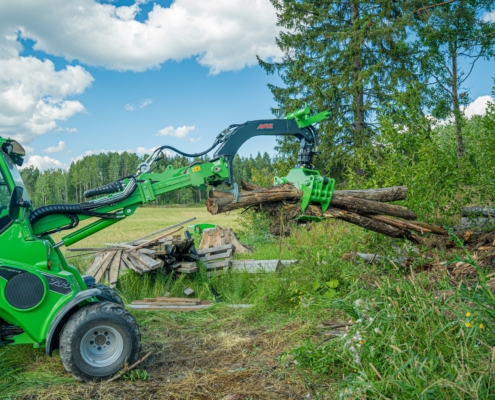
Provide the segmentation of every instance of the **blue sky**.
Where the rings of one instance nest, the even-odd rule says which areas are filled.
[[[257,65],[256,54],[265,59],[276,59],[281,56],[274,40],[279,31],[274,10],[269,0],[180,0],[170,1],[125,0],[115,1],[77,0],[0,0],[0,77],[0,123],[0,136],[12,136],[25,143],[29,153],[28,163],[41,168],[60,167],[65,168],[78,157],[102,151],[136,151],[141,154],[159,145],[168,144],[187,151],[201,151],[209,146],[218,132],[230,124],[254,119],[271,118],[270,108],[276,105],[266,83],[282,84],[277,76],[269,76]],[[466,85],[473,100],[480,99],[471,106],[472,112],[480,112],[493,88],[493,61],[480,60]],[[274,154],[275,138],[256,138],[246,143],[239,153],[245,156],[265,151]]]

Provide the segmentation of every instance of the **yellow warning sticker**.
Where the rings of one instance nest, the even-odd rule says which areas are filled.
[[[192,172],[198,172],[202,169],[201,168],[200,166],[196,166],[192,168]]]

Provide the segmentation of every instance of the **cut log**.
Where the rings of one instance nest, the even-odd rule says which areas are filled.
[[[335,190],[334,193],[340,195],[382,202],[389,202],[402,200],[406,199],[408,190],[407,186],[396,186],[392,187],[374,189],[356,190]],[[243,181],[241,181],[242,190],[251,191],[262,189],[264,187]]]
[[[285,184],[266,189],[265,188],[254,191],[248,191],[239,193],[237,203],[234,196],[224,192],[213,191],[209,193],[211,197],[207,200],[206,205],[209,212],[214,215],[241,208],[269,202],[276,202],[293,200],[297,201],[301,199],[303,193],[292,185],[288,184]]]
[[[299,200],[302,198],[303,192],[290,184],[284,184],[265,189],[259,189],[255,191],[248,191],[240,193],[236,202],[234,196],[224,192],[211,191],[211,197],[207,200],[206,205],[209,212],[214,215],[237,209],[259,204],[284,201]],[[355,197],[341,195],[334,193],[331,202],[331,206],[362,214],[374,214],[378,215],[382,214],[399,217],[406,219],[413,220],[417,218],[416,214],[402,206],[392,205],[371,200],[367,200]]]
[[[354,190],[338,190],[334,191],[334,194],[351,197],[353,197],[381,202],[389,202],[402,200],[406,199],[408,190],[407,186],[396,186],[394,187],[380,188],[376,189]]]
[[[409,220],[413,220],[417,219],[417,215],[413,212],[401,206],[387,204],[376,201],[341,195],[334,193],[331,200],[331,206],[362,214],[382,214],[399,217]]]
[[[464,217],[495,217],[495,209],[491,207],[471,206],[473,207],[466,207],[462,209],[462,214],[460,214]]]
[[[413,224],[427,229],[431,231],[431,232],[435,234],[444,236],[448,236],[448,233],[445,228],[444,228],[440,226],[430,224],[425,222],[419,221],[414,221]]]

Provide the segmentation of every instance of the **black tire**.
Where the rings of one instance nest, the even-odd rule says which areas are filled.
[[[141,345],[141,336],[138,325],[133,317],[125,308],[117,304],[109,302],[99,302],[82,308],[73,314],[63,328],[60,338],[59,355],[66,371],[72,374],[76,380],[85,381],[93,381],[106,380],[121,370],[125,362],[130,365],[137,361]]]
[[[124,303],[122,299],[116,292],[116,291],[109,287],[102,284],[100,284],[96,283],[88,287],[88,289],[95,288],[99,289],[101,292],[101,294],[96,296],[100,301],[107,301],[122,305],[124,305]]]

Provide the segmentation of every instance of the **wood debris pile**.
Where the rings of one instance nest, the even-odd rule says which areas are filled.
[[[85,248],[67,249],[71,251],[88,251],[96,253],[94,261],[86,273],[94,276],[97,282],[105,282],[115,288],[120,271],[129,269],[141,275],[154,271],[164,267],[166,271],[174,270],[178,273],[189,273],[197,271],[195,260],[199,260],[194,249],[194,241],[191,237],[182,239],[178,232],[183,229],[183,225],[192,220],[188,220],[137,239],[123,243],[105,243],[107,247],[99,248]]]

